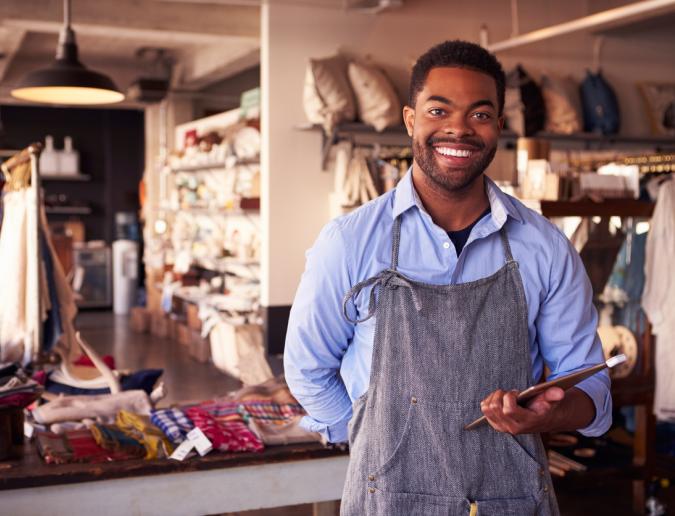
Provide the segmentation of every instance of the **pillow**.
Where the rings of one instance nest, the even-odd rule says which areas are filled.
[[[354,97],[347,76],[347,61],[339,55],[327,58],[321,59],[310,59],[306,73],[303,100],[304,108],[307,118],[312,123],[322,125],[327,133],[331,133],[336,125],[345,121],[353,121],[356,116],[356,111]]]
[[[583,121],[577,83],[570,77],[563,77],[550,73],[545,73],[541,79],[541,87],[546,109],[546,131],[561,134],[569,134],[581,132]]]
[[[519,64],[515,69],[506,75],[506,85],[504,115],[508,128],[514,131],[521,136],[531,136],[544,129],[546,112],[541,90],[534,80]]]
[[[402,115],[402,106],[395,89],[384,73],[377,67],[363,63],[351,62],[348,68],[348,76],[355,95],[358,115],[363,122],[374,127],[378,132],[401,123]]]

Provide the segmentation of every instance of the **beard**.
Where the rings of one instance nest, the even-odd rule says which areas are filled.
[[[470,139],[454,140],[443,138],[430,137],[424,144],[413,138],[413,157],[422,171],[436,189],[449,193],[457,193],[469,187],[476,179],[480,177],[492,161],[497,151],[497,144],[488,149],[481,140]],[[441,142],[471,145],[474,149],[471,163],[464,167],[442,167],[437,159],[433,144]]]

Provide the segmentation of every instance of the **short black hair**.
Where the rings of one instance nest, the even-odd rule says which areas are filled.
[[[418,58],[412,70],[409,93],[409,106],[414,108],[418,95],[423,88],[428,75],[431,69],[441,67],[456,67],[469,69],[487,74],[495,80],[497,90],[498,112],[501,117],[503,111],[505,90],[505,76],[502,66],[495,56],[479,45],[470,42],[459,40],[449,40],[434,46]]]

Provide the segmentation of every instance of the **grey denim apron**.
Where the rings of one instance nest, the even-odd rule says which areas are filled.
[[[438,286],[410,280],[397,271],[401,221],[399,216],[394,223],[391,267],[353,287],[345,296],[343,311],[348,320],[347,302],[364,288],[372,285],[368,315],[357,324],[377,314],[369,389],[354,404],[349,430],[351,456],[341,507],[341,515],[424,516],[450,516],[476,514],[480,516],[504,516],[559,515],[544,449],[539,434],[513,435],[497,432],[488,425],[466,432],[463,427],[481,415],[480,401],[496,389],[524,389],[532,384],[527,321],[527,305],[518,265],[513,259],[505,230],[499,230],[507,263],[491,276],[463,284]],[[379,290],[376,308],[375,287]]]

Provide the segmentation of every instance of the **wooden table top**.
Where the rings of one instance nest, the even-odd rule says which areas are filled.
[[[212,452],[204,457],[192,457],[182,462],[168,459],[143,460],[139,459],[91,464],[87,463],[67,464],[46,464],[39,455],[34,443],[25,442],[23,446],[23,458],[0,461],[0,491],[14,489],[86,482],[92,481],[150,475],[198,471],[245,466],[263,465],[272,463],[325,458],[349,454],[348,452],[335,449],[329,449],[318,443],[277,446],[271,446],[259,453],[232,453]]]

